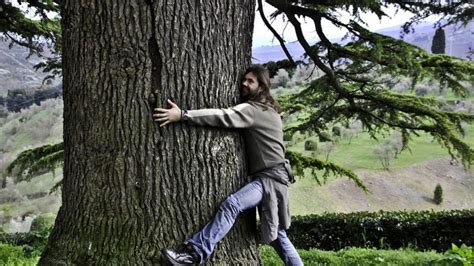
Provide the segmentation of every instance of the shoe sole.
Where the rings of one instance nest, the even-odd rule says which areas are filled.
[[[197,264],[184,264],[177,262],[171,257],[169,256],[167,252],[164,249],[161,251],[164,256],[165,256],[169,263],[171,263],[173,265],[178,266],[195,265]]]

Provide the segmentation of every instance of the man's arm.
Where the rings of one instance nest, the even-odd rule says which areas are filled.
[[[224,109],[207,109],[191,110],[184,112],[175,104],[168,100],[171,106],[171,109],[155,108],[154,119],[162,124],[159,126],[164,126],[170,123],[185,120],[192,124],[205,126],[209,126],[229,128],[247,128],[252,126],[254,122],[254,109],[255,107],[247,103],[243,103],[233,107]]]

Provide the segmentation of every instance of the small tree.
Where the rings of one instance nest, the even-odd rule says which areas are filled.
[[[394,155],[393,150],[389,147],[385,145],[378,145],[374,148],[373,152],[374,154],[381,163],[384,170],[389,170],[390,163],[393,161],[395,156]]]
[[[283,140],[288,142],[292,141],[293,137],[293,134],[285,132],[283,136]]]
[[[325,161],[327,162],[329,158],[329,156],[336,148],[336,143],[332,141],[324,143],[321,149],[324,152],[325,156]]]
[[[31,226],[30,231],[35,232],[42,232],[47,230],[51,230],[54,224],[56,216],[52,213],[43,213],[45,214],[41,214],[33,220]]]
[[[389,167],[392,161],[397,158],[397,156],[401,151],[403,147],[403,143],[401,134],[399,132],[395,132],[380,145],[376,146],[373,151],[374,154],[381,163],[383,168],[386,170],[389,170]]]
[[[317,142],[313,140],[306,140],[304,144],[304,149],[307,151],[316,151],[317,149]]]
[[[271,83],[273,88],[284,87],[286,87],[290,79],[288,72],[284,69],[279,69],[276,74],[274,78],[271,79]]]
[[[443,199],[443,191],[441,185],[438,183],[435,188],[434,193],[434,202],[439,205],[440,204],[442,203]]]
[[[435,32],[435,34],[433,38],[431,50],[433,54],[444,54],[445,52],[445,33],[443,29],[442,28],[438,28]]]
[[[319,141],[322,142],[331,142],[332,140],[331,135],[327,132],[323,131],[318,133]]]

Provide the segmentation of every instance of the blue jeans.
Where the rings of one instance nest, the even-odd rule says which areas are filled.
[[[233,225],[238,215],[245,210],[255,207],[261,203],[263,196],[263,186],[261,180],[258,178],[243,187],[235,193],[231,195],[221,204],[219,209],[214,218],[205,225],[203,229],[195,234],[184,243],[188,245],[191,245],[201,258],[201,263],[205,261],[212,253],[216,245],[229,231]],[[278,238],[270,244],[276,251],[286,265],[304,265],[296,250],[288,238],[284,230],[278,231]]]

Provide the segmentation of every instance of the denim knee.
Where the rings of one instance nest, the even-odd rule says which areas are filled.
[[[241,211],[241,209],[238,203],[237,199],[234,195],[230,195],[220,206],[219,210],[225,212],[229,212],[229,211],[235,214],[239,214]]]

